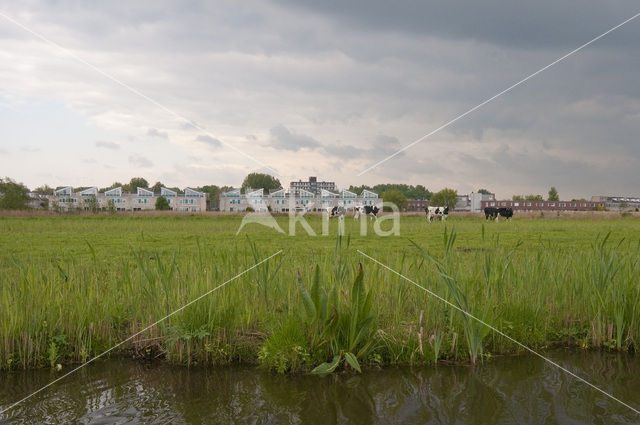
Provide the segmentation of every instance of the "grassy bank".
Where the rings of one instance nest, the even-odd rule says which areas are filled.
[[[640,220],[634,216],[597,220],[576,218],[516,219],[511,223],[485,223],[481,218],[452,218],[446,223],[426,223],[423,217],[402,217],[399,236],[378,237],[369,222],[367,236],[359,235],[359,224],[347,217],[345,238],[337,238],[337,222],[331,222],[330,235],[310,237],[298,226],[296,236],[287,236],[253,223],[236,236],[241,216],[77,217],[2,217],[0,221],[0,368],[26,368],[85,361],[279,250],[281,254],[124,345],[120,352],[144,358],[163,357],[175,363],[220,365],[238,362],[260,362],[279,370],[309,370],[340,355],[339,364],[350,364],[350,352],[358,365],[429,363],[436,360],[477,361],[494,355],[518,352],[517,347],[357,253],[357,248],[384,263],[529,346],[539,348],[555,344],[633,351],[640,347]],[[317,215],[309,220],[316,233],[321,233],[322,221]],[[287,219],[280,217],[281,228],[288,229]]]

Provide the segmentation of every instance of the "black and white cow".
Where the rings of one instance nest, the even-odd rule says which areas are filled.
[[[326,210],[330,218],[331,217],[338,217],[339,219],[343,219],[346,213],[345,207],[341,206],[335,206],[333,207],[327,207]]]
[[[366,206],[360,206],[355,208],[355,210],[354,219],[358,219],[360,215],[361,214],[367,216],[371,219],[376,219],[377,221],[377,215],[380,210],[377,206],[364,205]]]
[[[498,213],[498,209],[494,207],[485,207],[484,210],[485,216],[485,220],[493,219],[497,219]]]
[[[430,222],[439,218],[443,221],[448,217],[449,207],[435,207],[429,206],[425,208],[425,212],[427,217],[427,221]]]
[[[497,222],[500,216],[504,217],[507,221],[510,221],[513,215],[513,208],[504,208],[486,207],[484,210],[486,221],[490,218],[494,219]]]

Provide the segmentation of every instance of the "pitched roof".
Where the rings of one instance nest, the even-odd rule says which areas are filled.
[[[57,190],[56,189],[54,193],[56,196],[65,195],[69,195],[73,194],[73,188],[70,186],[68,186]]]
[[[139,187],[137,189],[137,196],[152,196],[154,195],[153,191]]]
[[[205,196],[204,192],[201,192],[187,187],[184,191],[185,192],[185,196],[192,197],[205,197]]]
[[[105,194],[105,196],[121,196],[122,194],[122,187],[117,187],[113,188],[104,192]]]
[[[173,197],[177,196],[177,192],[172,190],[165,187],[161,187],[161,196],[165,197],[170,196],[168,197]]]
[[[96,187],[90,187],[79,192],[77,193],[81,196],[97,196],[98,194],[98,188]]]

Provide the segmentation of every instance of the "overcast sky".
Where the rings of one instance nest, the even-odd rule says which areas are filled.
[[[172,186],[239,185],[247,172],[275,169],[282,184],[312,176],[337,182],[341,186],[389,182],[422,184],[434,192],[448,186],[463,194],[485,187],[502,196],[546,192],[553,184],[564,199],[602,194],[640,195],[640,17],[387,162],[358,177],[363,170],[640,11],[638,1],[494,1],[472,2],[384,1],[154,2],[0,1],[0,13],[67,49],[75,58],[0,15],[0,173],[33,187],[41,185],[105,186],[137,175]]]

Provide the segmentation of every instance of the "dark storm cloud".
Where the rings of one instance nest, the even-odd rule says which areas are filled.
[[[496,1],[474,2],[296,1],[250,2],[240,5],[234,1],[176,3],[86,4],[78,2],[11,4],[12,16],[30,16],[28,24],[78,52],[130,84],[205,127],[215,129],[221,140],[239,140],[247,134],[257,134],[261,144],[248,136],[243,146],[256,147],[256,158],[289,170],[295,154],[317,155],[317,161],[295,163],[295,172],[306,176],[308,166],[340,171],[346,185],[367,161],[370,166],[639,11],[637,1]],[[588,197],[592,190],[637,192],[637,172],[631,164],[640,161],[640,86],[636,75],[640,65],[640,17],[363,176],[366,183],[383,179],[440,184],[439,177],[471,186],[490,175],[494,185],[514,193],[524,192],[515,186],[556,185]],[[192,126],[182,123],[176,133],[164,113],[141,101],[139,109],[107,80],[103,90],[68,90],[88,74],[74,74],[72,68],[45,68],[26,82],[10,80],[6,87],[28,87],[42,80],[48,83],[28,94],[65,98],[89,115],[131,105],[124,113],[141,118],[136,124],[148,129],[147,136],[156,139],[180,138],[180,130],[192,132],[181,141],[220,147],[218,139],[201,136]],[[0,65],[0,77],[28,75],[18,66],[24,50],[18,45],[17,54]],[[38,51],[24,62],[36,71]],[[31,41],[31,35],[10,30],[11,36]],[[134,155],[130,163],[145,163]],[[288,124],[272,126],[283,119]]]
[[[346,143],[342,142],[325,144],[322,150],[329,155],[338,157],[346,160],[355,159],[372,159],[381,158],[393,154],[402,147],[397,138],[392,136],[384,135],[378,135],[376,137],[359,147],[353,144]],[[399,157],[405,154],[402,152],[395,156]]]
[[[441,38],[464,38],[484,41],[495,44],[529,48],[569,46],[582,43],[639,12],[637,3],[631,0],[606,2],[591,0],[565,0],[561,2],[547,0],[518,2],[499,0],[491,0],[479,2],[405,1],[388,2],[383,0],[347,1],[281,0],[277,2],[324,15],[337,22],[358,28],[367,32],[387,31],[423,35]],[[640,31],[637,27],[616,36],[617,40],[635,44]]]
[[[309,136],[301,134],[296,134],[283,125],[279,124],[271,128],[270,133],[271,134],[270,145],[278,149],[293,151],[298,151],[303,148],[314,149],[320,147],[321,145],[318,141]]]

